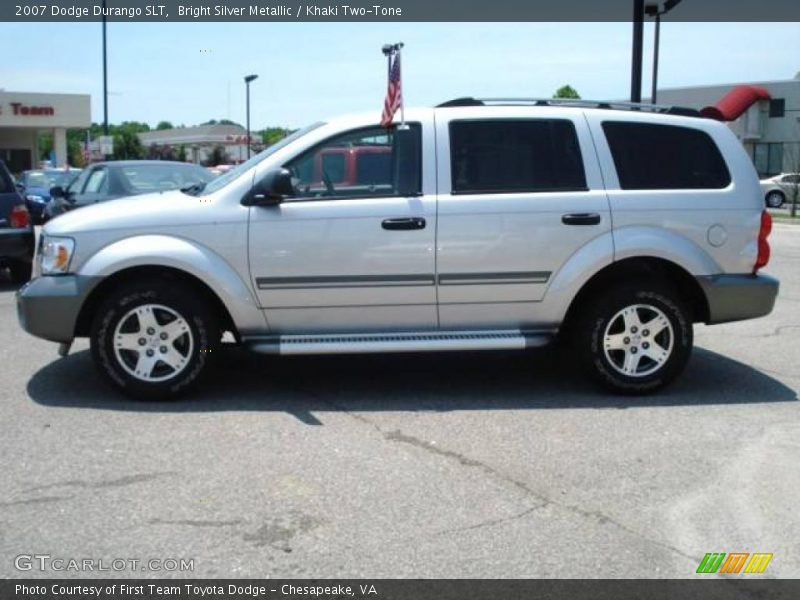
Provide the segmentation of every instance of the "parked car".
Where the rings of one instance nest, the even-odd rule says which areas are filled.
[[[693,344],[693,323],[717,324],[767,315],[773,308],[779,282],[759,272],[769,260],[770,221],[750,159],[727,126],[686,109],[546,101],[486,101],[462,99],[432,108],[406,110],[407,128],[379,127],[376,113],[336,119],[300,130],[205,185],[85,208],[47,223],[32,282],[17,294],[20,324],[31,334],[60,343],[63,355],[75,337],[90,337],[92,355],[100,372],[116,387],[139,398],[170,397],[195,385],[217,356],[222,335],[229,331],[240,345],[258,353],[286,354],[515,349],[543,346],[559,338],[571,346],[570,363],[618,393],[649,393],[671,382],[686,366]],[[337,186],[333,175],[318,182],[316,166],[331,150],[388,147],[391,165],[379,178]]]
[[[0,159],[0,268],[7,267],[13,281],[19,283],[24,283],[30,279],[32,263],[34,252],[34,242],[35,236],[24,198],[20,195],[10,174],[4,162]]]
[[[26,205],[34,223],[40,223],[44,221],[46,205],[51,201],[50,189],[57,186],[66,187],[81,173],[81,169],[70,168],[68,169],[45,169],[24,171],[17,184],[18,189],[25,199]]]
[[[794,201],[800,200],[800,173],[781,173],[761,180],[760,183],[766,206],[772,208],[780,208],[787,200]]]
[[[214,177],[198,165],[183,162],[131,160],[97,163],[87,168],[70,184],[65,188],[57,186],[50,191],[53,198],[44,211],[48,219],[76,208],[128,196],[140,195],[155,192],[165,192],[208,182]]]
[[[314,155],[313,160],[305,161],[298,169],[297,177],[302,180],[306,193],[312,189],[322,190],[332,186],[341,191],[353,187],[357,189],[369,186],[385,185],[391,179],[392,159],[392,147],[384,143],[361,140],[358,145],[336,146],[325,148]]]
[[[213,176],[215,177],[225,173],[234,167],[234,165],[224,164],[214,166],[210,167],[206,167],[207,171]]]

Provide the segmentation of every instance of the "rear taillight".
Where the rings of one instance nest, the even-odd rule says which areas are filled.
[[[767,265],[770,257],[770,248],[768,238],[772,229],[772,218],[768,210],[762,211],[760,227],[758,237],[758,252],[756,261],[754,267],[754,273]]]
[[[30,219],[28,209],[23,205],[17,205],[12,208],[9,218],[9,223],[12,228],[27,228],[30,224]]]

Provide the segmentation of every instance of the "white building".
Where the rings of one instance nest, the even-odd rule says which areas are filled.
[[[197,163],[205,163],[210,159],[215,147],[221,146],[227,156],[226,162],[237,163],[247,160],[247,133],[245,128],[239,125],[214,124],[199,126],[150,131],[138,134],[139,138],[146,151],[151,146],[167,146],[176,151],[182,146],[186,149],[187,161]],[[254,146],[259,146],[263,143],[260,136],[251,132],[251,141]]]
[[[797,172],[800,168],[800,71],[794,79],[773,81],[747,82],[708,86],[665,89],[658,91],[657,103],[701,109],[707,106],[714,106],[719,100],[738,86],[755,86],[767,91],[769,99],[759,100],[738,118],[730,123],[731,128],[744,145],[761,176],[785,172]]]
[[[90,95],[74,94],[49,94],[0,91],[0,159],[4,160],[12,173],[38,167],[39,157],[38,137],[41,132],[51,132],[53,136],[56,166],[64,166],[67,161],[67,147],[66,130],[73,128],[88,129],[91,122]]]

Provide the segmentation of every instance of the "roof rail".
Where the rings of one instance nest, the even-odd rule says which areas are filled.
[[[582,108],[640,111],[675,115],[701,117],[701,113],[695,109],[677,106],[615,101],[601,101],[578,99],[556,98],[482,98],[462,97],[447,101],[436,106],[437,108],[452,107],[496,105],[566,106]]]

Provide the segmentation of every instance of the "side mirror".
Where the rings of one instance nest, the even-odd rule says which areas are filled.
[[[293,196],[295,192],[292,182],[291,174],[286,168],[281,168],[270,171],[259,181],[254,185],[252,189],[242,200],[242,204],[246,206],[274,206],[280,204],[285,198]]]
[[[24,194],[26,189],[24,184],[20,182],[16,182],[15,185],[16,189],[20,194]]]

